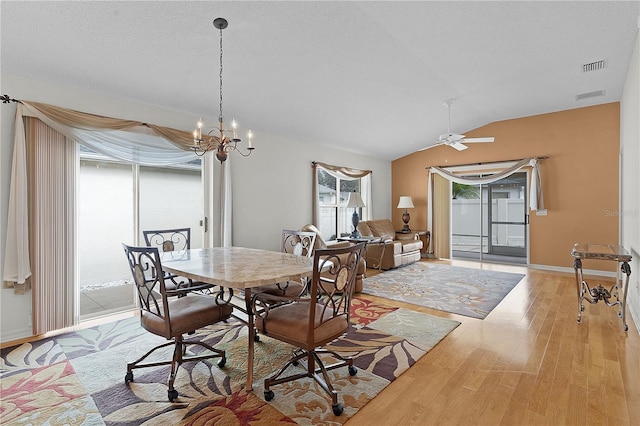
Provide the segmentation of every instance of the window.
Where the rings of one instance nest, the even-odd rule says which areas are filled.
[[[319,203],[319,221],[318,226],[324,238],[330,240],[338,237],[350,234],[352,229],[351,220],[353,209],[344,207],[348,201],[350,192],[361,192],[361,179],[357,178],[353,179],[339,178],[322,168],[317,168],[317,179]],[[362,211],[357,212],[362,218]]]

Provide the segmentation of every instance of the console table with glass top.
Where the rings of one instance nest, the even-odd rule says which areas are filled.
[[[573,248],[571,253],[574,259],[574,267],[576,278],[578,297],[578,314],[577,321],[580,323],[584,309],[583,300],[595,305],[601,299],[607,306],[621,306],[617,315],[621,318],[624,331],[628,331],[628,326],[626,322],[626,302],[631,270],[629,264],[632,257],[624,247],[619,245],[597,244],[584,244],[576,243]],[[627,276],[625,278],[618,274],[615,283],[608,289],[601,285],[590,287],[584,279],[582,271],[582,259],[608,260],[617,262],[620,266],[620,271]]]

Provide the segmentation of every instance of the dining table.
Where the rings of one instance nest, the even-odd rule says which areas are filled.
[[[239,290],[237,296],[244,300],[244,307],[235,305],[233,309],[238,309],[246,315],[246,324],[248,328],[248,349],[246,390],[251,392],[253,383],[254,347],[256,337],[254,323],[254,314],[252,308],[252,288],[289,281],[298,281],[303,278],[311,276],[313,272],[313,258],[280,252],[260,249],[241,247],[216,247],[209,248],[178,250],[161,253],[161,261],[163,269],[168,272],[198,281],[215,285],[223,288]]]

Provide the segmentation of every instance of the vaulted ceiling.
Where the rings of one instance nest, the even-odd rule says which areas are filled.
[[[75,86],[203,117],[206,122],[214,125],[218,114],[219,34],[211,23],[215,17],[226,17],[230,26],[223,32],[224,60],[224,109],[227,120],[234,116],[243,128],[252,128],[257,145],[263,132],[370,154],[390,161],[434,143],[447,129],[446,99],[456,99],[451,111],[451,131],[462,133],[495,121],[619,101],[638,29],[640,5],[638,1],[512,1],[332,2],[328,1],[244,2],[203,1],[1,2],[1,71],[64,85]],[[583,65],[596,62],[595,70],[583,73]]]

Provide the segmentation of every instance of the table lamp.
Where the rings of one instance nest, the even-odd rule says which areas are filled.
[[[360,234],[358,230],[359,217],[357,209],[366,206],[361,197],[360,193],[354,191],[354,192],[349,193],[349,197],[348,202],[346,206],[348,208],[355,208],[352,217],[352,222],[354,229],[350,236],[352,238],[360,238]]]
[[[400,232],[407,233],[412,232],[408,225],[410,218],[409,213],[407,209],[414,207],[411,196],[400,196],[399,202],[397,208],[404,208],[405,210],[402,216],[402,218],[404,225]]]

